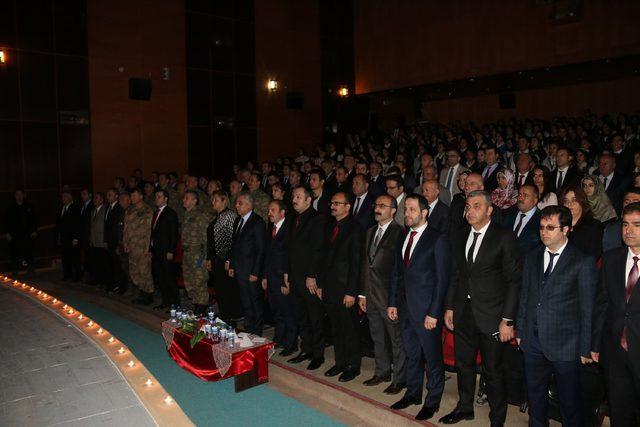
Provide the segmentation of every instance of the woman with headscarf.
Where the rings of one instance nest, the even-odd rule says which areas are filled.
[[[497,173],[498,186],[491,194],[492,203],[496,206],[503,210],[511,207],[517,203],[518,192],[515,186],[515,175],[509,168],[505,168]]]
[[[605,191],[602,182],[596,177],[592,175],[586,175],[582,181],[582,187],[587,197],[587,199],[591,208],[593,218],[599,221],[603,224],[616,219],[617,215],[608,196]]]

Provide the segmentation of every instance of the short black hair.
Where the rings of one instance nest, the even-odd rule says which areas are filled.
[[[343,195],[346,202],[349,203],[350,206],[353,206],[353,200],[354,196],[350,193],[345,191],[336,191],[332,196],[332,198],[337,195]]]
[[[313,198],[312,194],[310,189],[302,185],[300,185],[292,189],[292,193],[296,190],[300,189],[304,192],[305,196],[305,198]]]
[[[559,205],[551,205],[544,208],[541,212],[541,219],[545,218],[549,218],[553,216],[558,215],[559,223],[561,227],[572,227],[572,216],[571,212],[567,207]]]
[[[631,203],[624,207],[622,212],[622,216],[628,215],[634,213],[640,213],[640,202],[633,202],[635,203]]]
[[[628,189],[627,190],[624,194],[625,196],[629,194],[633,194],[640,195],[640,188],[636,187],[632,187]]]
[[[276,199],[272,200],[269,202],[277,204],[279,210],[288,213],[289,209],[287,204],[282,200],[274,200]]]
[[[197,203],[199,202],[199,195],[197,191],[193,190],[187,189],[184,194],[186,195],[187,194],[193,195]]]
[[[400,187],[404,187],[404,181],[400,175],[399,175],[393,174],[395,175],[390,175],[385,177],[385,183],[388,181],[394,181],[397,186]]]
[[[429,204],[427,200],[424,196],[415,193],[411,193],[405,197],[405,201],[409,199],[417,200],[421,211],[424,210],[428,210],[429,208]]]
[[[324,181],[326,178],[326,176],[323,170],[319,168],[314,168],[316,169],[312,169],[309,173],[309,177],[310,176],[314,174],[318,175],[318,176],[321,181]]]
[[[164,189],[160,188],[156,188],[153,194],[162,193],[165,198],[168,199],[169,199],[169,192]]]

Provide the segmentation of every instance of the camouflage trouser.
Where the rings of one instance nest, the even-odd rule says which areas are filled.
[[[129,254],[129,275],[134,285],[140,288],[141,291],[148,293],[154,293],[154,287],[151,268],[151,257],[144,254]]]
[[[185,251],[182,263],[182,268],[185,287],[194,304],[204,305],[208,305],[209,301],[209,296],[207,282],[208,282],[209,274],[204,264],[204,254],[198,253],[191,254],[191,253]],[[202,264],[198,266],[197,264]]]

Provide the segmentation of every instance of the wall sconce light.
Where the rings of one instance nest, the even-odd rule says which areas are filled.
[[[269,92],[274,92],[276,91],[278,87],[278,83],[277,80],[273,79],[269,79],[267,83],[267,88]]]
[[[6,54],[4,50],[0,50],[0,63],[4,64],[6,61]]]
[[[338,92],[339,96],[344,97],[348,97],[349,93],[349,91],[348,87],[344,86],[343,86],[339,88]]]

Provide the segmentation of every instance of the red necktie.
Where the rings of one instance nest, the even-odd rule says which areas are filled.
[[[337,224],[336,224],[333,229],[332,231],[331,240],[330,240],[332,244],[336,239],[337,237],[339,232],[339,228]]]
[[[417,231],[411,231],[409,238],[408,243],[405,249],[405,251],[403,257],[403,264],[405,268],[408,266],[410,258],[411,249],[413,242],[414,237],[417,233]]]
[[[629,274],[626,286],[626,302],[628,302],[635,286],[640,276],[638,265],[639,258],[636,256],[633,257],[634,264]],[[626,324],[623,329],[621,337],[620,344],[625,351],[628,351],[627,334],[627,329]]]
[[[154,214],[152,222],[152,230],[154,229],[158,218],[160,213],[160,211],[158,208]]]
[[[272,240],[275,239],[277,233],[277,229],[275,225],[275,223],[272,229],[272,233],[271,234]]]

